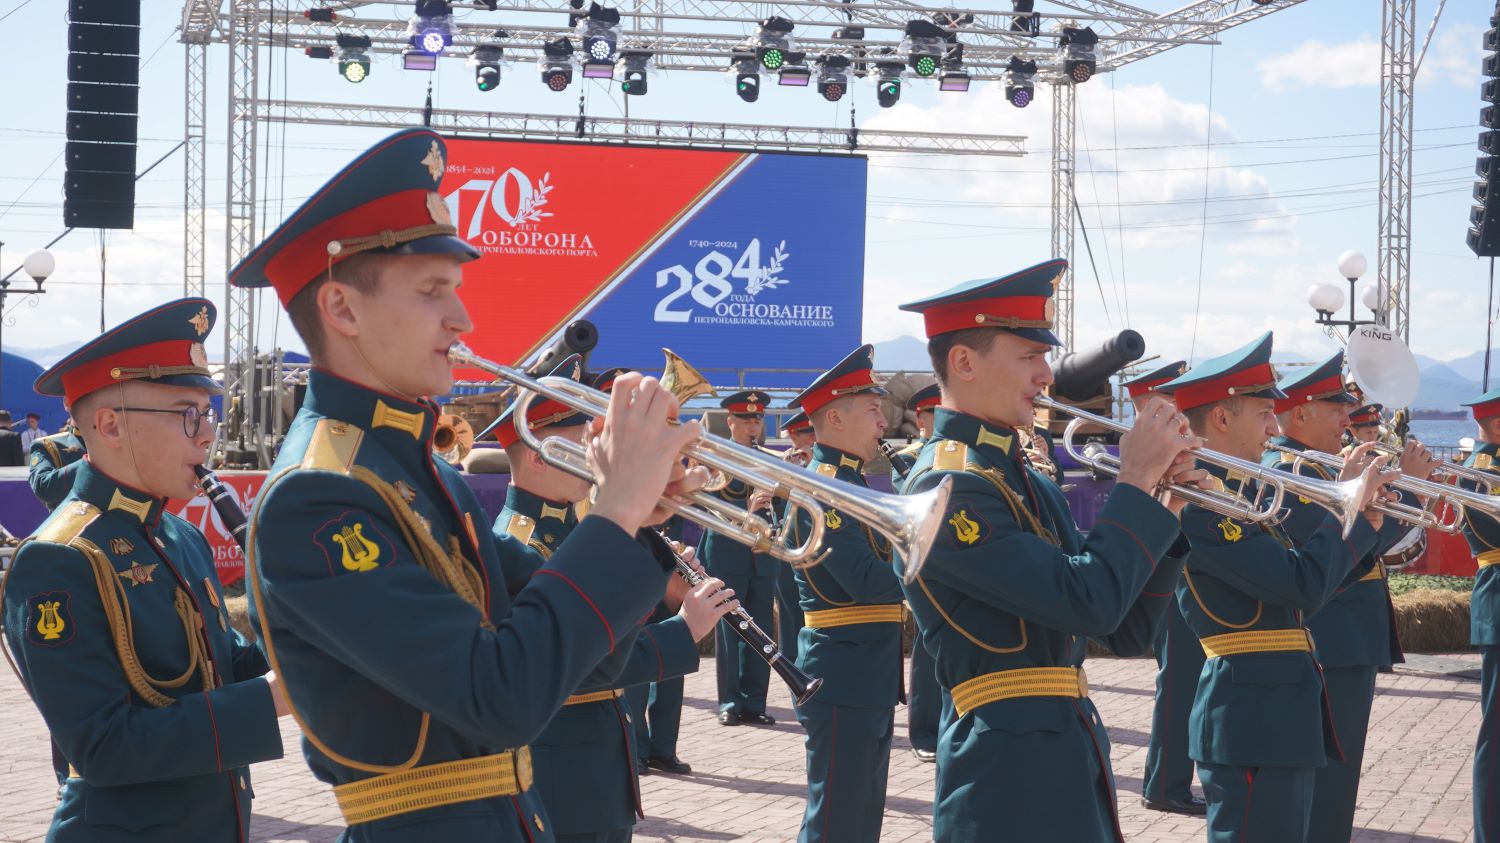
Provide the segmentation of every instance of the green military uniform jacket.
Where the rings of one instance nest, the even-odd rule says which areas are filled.
[[[507,592],[494,542],[480,504],[459,473],[431,456],[437,408],[369,389],[314,368],[306,396],[251,517],[248,560],[253,610],[266,648],[305,734],[304,753],[314,776],[335,786],[452,761],[490,756],[530,744],[588,673],[651,611],[663,590],[667,569],[627,533],[605,518],[584,518],[570,543],[512,599]],[[435,806],[351,826],[345,840],[549,840],[551,826],[534,788],[517,794]],[[517,770],[517,781],[528,784],[530,770]]]
[[[1191,504],[1183,513],[1183,531],[1191,546],[1177,600],[1189,627],[1200,640],[1230,633],[1303,629],[1303,616],[1323,607],[1363,559],[1368,570],[1378,535],[1363,517],[1357,518],[1347,540],[1337,519],[1327,513],[1299,546],[1278,526],[1256,526]],[[1327,707],[1319,665],[1310,651],[1243,652],[1205,660],[1189,725],[1189,755],[1199,762],[1242,767],[1322,767],[1329,757],[1341,757]],[[1251,482],[1216,466],[1202,465],[1231,490],[1252,498]]]
[[[629,827],[643,814],[639,794],[631,715],[620,697],[565,705],[532,743],[537,788],[558,835],[581,835]],[[699,669],[697,646],[684,619],[675,615],[659,622],[632,628],[575,691],[578,695],[617,689],[683,676]],[[502,569],[509,587],[520,591],[546,564],[579,523],[575,507],[546,500],[511,483],[507,489],[506,505],[493,526]],[[652,543],[653,552],[668,553],[663,545]],[[654,538],[642,530],[641,541],[651,543]]]
[[[1359,666],[1387,667],[1404,661],[1395,622],[1394,612],[1384,568],[1377,559],[1411,528],[1396,519],[1386,517],[1370,558],[1354,569],[1327,603],[1306,618],[1306,626],[1313,635],[1316,659],[1325,668]],[[1283,502],[1289,513],[1280,526],[1296,545],[1306,543],[1321,523],[1327,511],[1312,503],[1304,503],[1296,495],[1287,495]],[[1283,452],[1268,450],[1262,459],[1263,464],[1291,472],[1295,458]],[[1337,474],[1312,462],[1303,462],[1298,470],[1302,476],[1325,480],[1336,480]],[[1306,446],[1289,436],[1279,434],[1270,443],[1299,451],[1307,450]],[[1403,493],[1402,500],[1409,504],[1417,504],[1415,497]]]
[[[944,523],[920,575],[904,588],[943,687],[950,689],[987,674],[1022,668],[1082,666],[1086,637],[1095,637],[1124,655],[1147,651],[1182,568],[1163,557],[1178,535],[1178,520],[1149,494],[1131,486],[1117,484],[1088,535],[1078,532],[1060,487],[1027,466],[1016,445],[1016,432],[947,408],[936,409],[934,437],[924,446],[903,491],[921,493],[950,476],[954,484]],[[986,840],[1002,828],[1013,840],[1120,840],[1107,735],[1092,701],[1061,696],[1036,696],[996,700],[942,724],[933,835],[940,840]],[[1055,798],[1034,796],[1040,790],[1055,791]]]
[[[48,840],[101,842],[142,840],[247,841],[251,812],[250,763],[282,757],[281,738],[262,655],[229,626],[210,548],[196,528],[163,511],[164,500],[120,484],[85,461],[75,462],[73,491],[20,549],[4,582],[4,630],[24,683],[51,732],[60,796]]]
[[[1467,511],[1463,532],[1479,565],[1472,590],[1471,603],[1471,643],[1477,646],[1500,646],[1500,567],[1496,567],[1492,560],[1500,560],[1500,522],[1472,509]],[[1496,475],[1496,485],[1500,488],[1500,445],[1479,441],[1465,465]],[[1465,479],[1460,485],[1474,491],[1477,485]]]
[[[698,557],[711,575],[722,578],[757,577],[772,577],[777,574],[780,563],[767,553],[753,553],[750,547],[718,533],[705,530],[698,549]],[[742,509],[746,507],[754,490],[738,479],[733,479],[724,488],[711,493],[732,505]],[[773,507],[778,503],[773,498]]]
[[[29,470],[28,481],[35,495],[50,509],[55,508],[71,490],[82,459],[87,453],[83,441],[71,427],[66,432],[36,439],[31,443],[28,459]]]
[[[808,675],[821,676],[825,681],[816,698],[819,702],[862,708],[890,708],[903,699],[902,686],[901,622],[891,622],[859,623],[832,627],[804,626],[799,635],[797,663]],[[900,606],[903,598],[900,580],[892,568],[890,543],[866,525],[832,507],[824,510],[824,538],[822,562],[814,567],[796,569],[800,607],[805,614],[873,605]],[[820,443],[815,445],[808,470],[861,487],[866,487],[860,458]],[[798,537],[808,535],[811,516],[799,509],[797,528]]]

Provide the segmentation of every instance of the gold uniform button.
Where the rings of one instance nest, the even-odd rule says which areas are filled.
[[[246,790],[248,787],[248,778],[243,775],[239,777],[239,784],[242,790]]]

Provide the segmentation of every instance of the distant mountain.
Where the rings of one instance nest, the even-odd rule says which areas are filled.
[[[1478,382],[1482,380],[1484,367],[1484,352],[1481,350],[1457,359],[1446,361],[1446,365],[1463,378]],[[1494,350],[1490,354],[1492,381],[1496,373],[1500,373],[1500,350]],[[1419,367],[1425,368],[1419,358]]]
[[[931,364],[927,349],[926,341],[912,336],[908,335],[873,344],[875,369],[889,371],[931,371]]]

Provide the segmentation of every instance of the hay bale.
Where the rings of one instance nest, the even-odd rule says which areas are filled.
[[[248,642],[254,642],[258,637],[248,615],[248,596],[241,595],[236,597],[226,597],[225,602],[225,607],[228,613],[231,626],[243,634]]]
[[[1436,652],[1466,650],[1470,645],[1470,593],[1423,588],[1396,595],[1393,599],[1397,626],[1404,649],[1410,652]]]

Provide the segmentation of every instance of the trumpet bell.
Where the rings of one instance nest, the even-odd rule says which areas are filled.
[[[676,397],[680,404],[695,396],[703,395],[716,396],[716,390],[701,373],[670,349],[662,348],[666,361],[660,382],[663,388]]]
[[[432,439],[434,455],[453,465],[459,464],[472,449],[475,436],[474,430],[468,421],[460,415],[446,414],[438,418]]]

